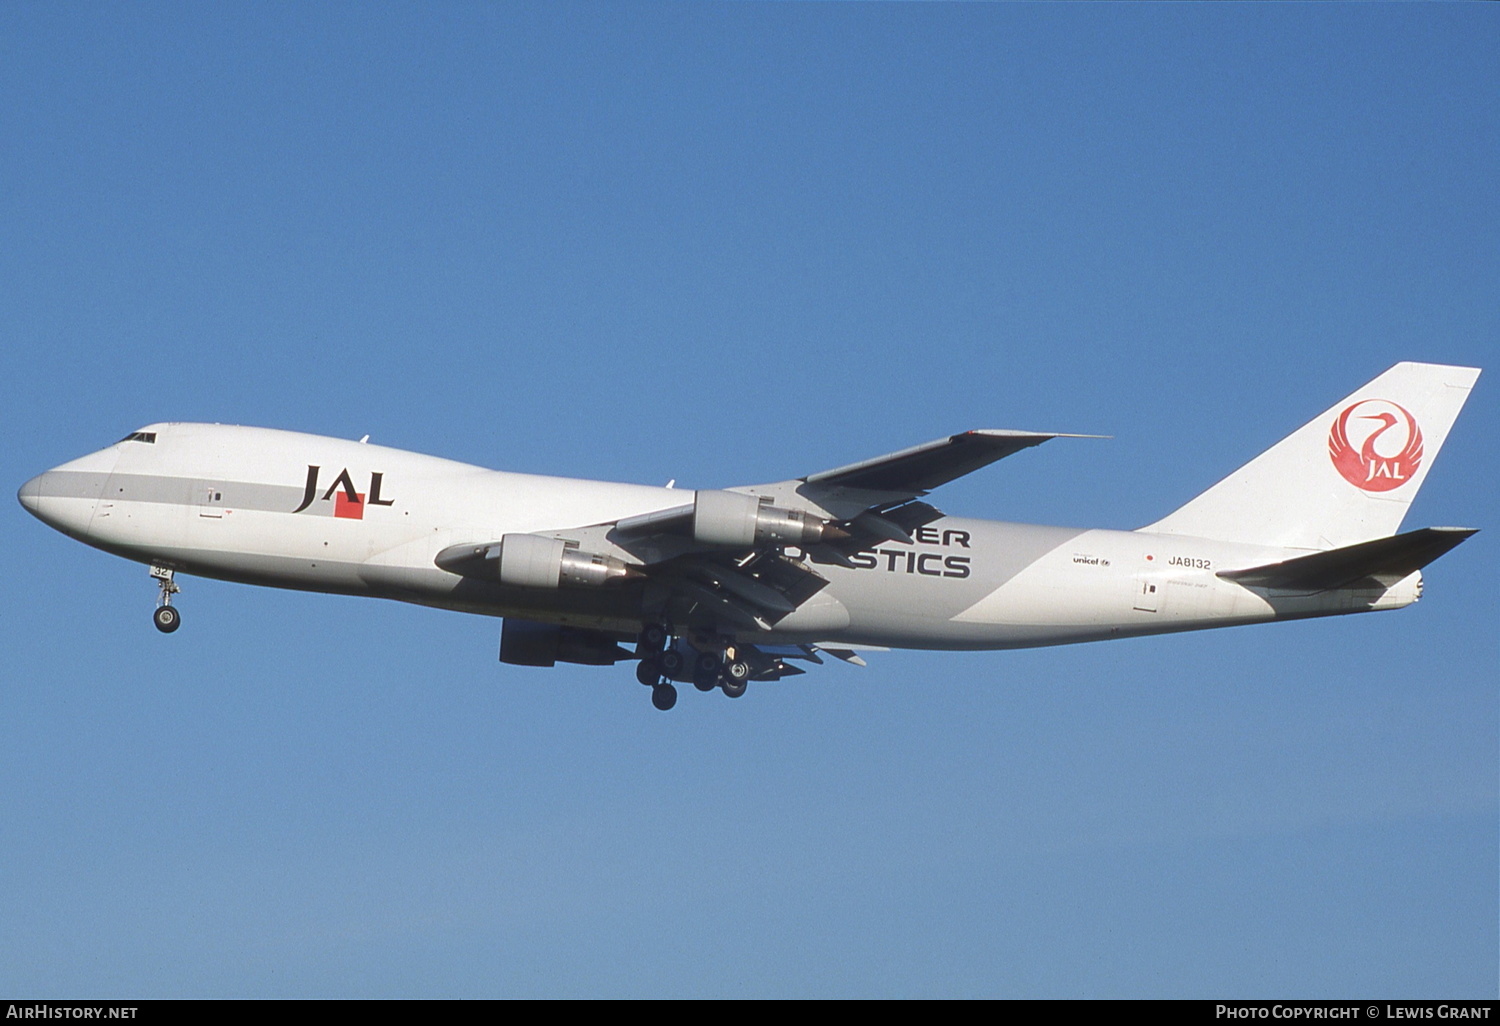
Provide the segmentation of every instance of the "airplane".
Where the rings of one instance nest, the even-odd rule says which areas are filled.
[[[367,443],[264,428],[193,423],[156,423],[131,432],[115,444],[46,471],[20,486],[19,502],[46,524],[95,548],[148,565],[159,590],[154,625],[168,635],[180,627],[177,573],[280,588],[379,597],[503,618],[499,659],[510,664],[538,667],[631,661],[661,711],[677,704],[677,682],[739,698],[751,683],[794,677],[826,655],[863,666],[862,651],[896,648],[970,650],[1035,647],[1405,607],[1420,598],[1423,568],[1476,532],[1468,528],[1434,527],[1396,533],[1480,372],[1474,368],[1405,362],[1396,365],[1166,517],[1133,531],[1039,526],[946,516],[924,498],[942,484],[1057,437],[1093,437],[1015,430],[972,430],[878,457],[772,484],[691,490],[508,473]]]

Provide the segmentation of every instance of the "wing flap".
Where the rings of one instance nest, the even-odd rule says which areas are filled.
[[[668,621],[701,624],[704,617],[723,620],[738,627],[766,631],[828,585],[828,580],[809,566],[772,550],[735,559],[720,555],[689,554],[645,568],[645,572],[664,592]]]

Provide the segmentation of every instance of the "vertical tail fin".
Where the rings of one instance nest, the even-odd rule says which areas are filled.
[[[1327,549],[1395,534],[1480,372],[1475,368],[1403,362],[1390,369],[1185,505],[1141,531],[1185,535],[1292,548]]]

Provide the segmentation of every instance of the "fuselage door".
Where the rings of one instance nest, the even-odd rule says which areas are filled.
[[[1135,582],[1136,586],[1134,607],[1136,611],[1158,612],[1162,583],[1159,578],[1149,577],[1136,577]]]
[[[223,488],[222,483],[201,481],[197,483],[195,494],[195,502],[198,514],[201,518],[223,519]]]

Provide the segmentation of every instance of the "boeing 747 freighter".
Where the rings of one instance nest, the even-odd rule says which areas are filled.
[[[1422,593],[1422,568],[1475,533],[1467,528],[1435,527],[1396,533],[1480,372],[1472,368],[1401,362],[1179,509],[1136,531],[1024,525],[948,516],[924,500],[932,489],[1061,434],[976,429],[838,468],[776,483],[697,491],[506,473],[376,445],[262,428],[175,422],[146,425],[111,445],[40,474],[20,487],[20,502],[46,524],[101,550],[148,565],[160,591],[154,623],[165,634],[179,629],[177,573],[301,590],[372,596],[503,617],[500,660],[528,666],[633,662],[657,709],[674,706],[677,681],[738,698],[751,682],[781,680],[828,655],[858,663],[867,648],[998,649],[1061,644],[1405,607]]]

